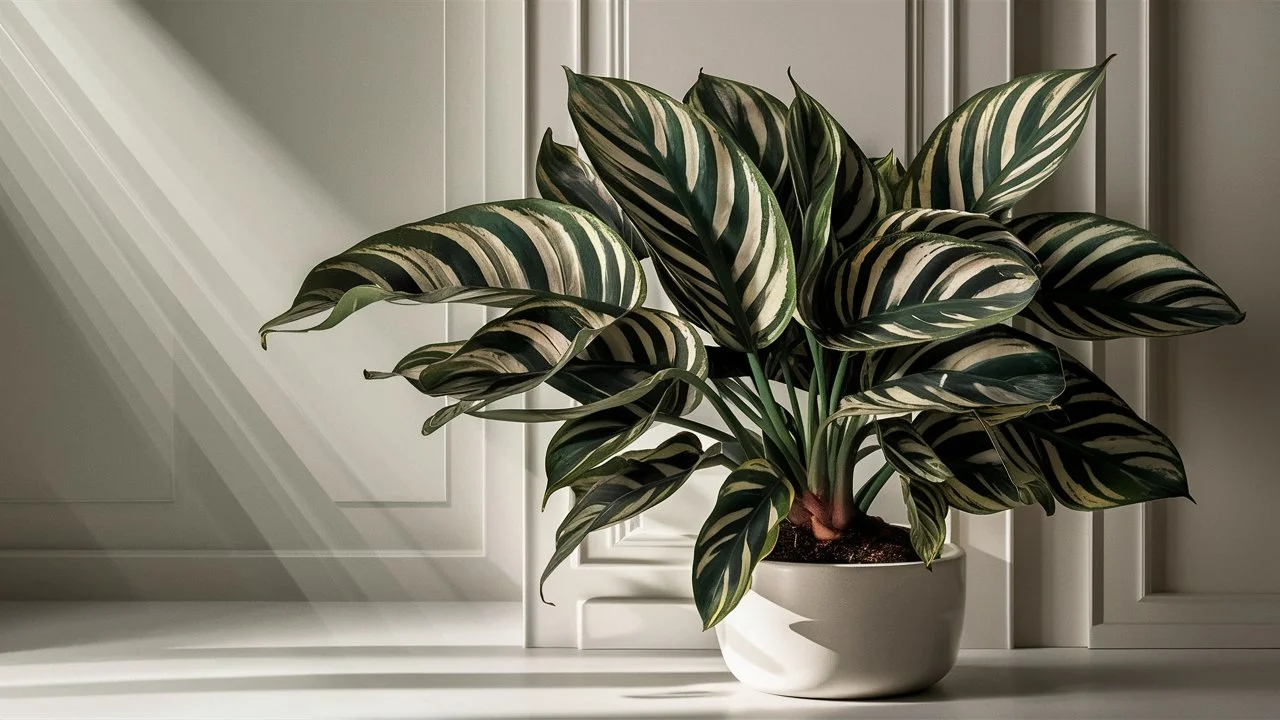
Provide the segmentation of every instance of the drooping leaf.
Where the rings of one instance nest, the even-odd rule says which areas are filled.
[[[551,129],[548,128],[543,137],[536,162],[535,182],[542,197],[586,210],[609,225],[628,246],[637,257],[643,259],[649,255],[641,236],[591,168],[577,153],[575,148],[554,142]]]
[[[772,549],[777,540],[779,523],[787,516],[794,497],[793,489],[781,473],[767,459],[750,459],[729,474],[719,492],[715,505],[695,542],[693,560],[693,584],[695,601],[706,630],[720,622],[739,602],[750,586],[753,569]]]
[[[956,414],[937,411],[924,411],[916,417],[913,424],[921,438],[952,474],[942,484],[943,497],[951,507],[973,514],[989,514],[1029,504],[1034,500],[1030,489],[1038,483],[1034,468],[1018,467],[1013,456],[1002,451],[997,430],[972,414]],[[1053,506],[1048,504],[1045,511],[1052,514]]]
[[[368,304],[389,299],[423,302],[469,302],[508,308],[530,298],[559,299],[592,311],[620,315],[643,302],[646,282],[639,262],[613,230],[588,212],[540,198],[470,205],[429,219],[376,234],[344,252],[320,263],[307,276],[291,308],[265,324],[260,331],[265,345],[267,333],[328,329]],[[327,319],[312,328],[281,330],[280,326],[330,309]]]
[[[975,242],[990,244],[1010,251],[1030,267],[1037,268],[1039,264],[1035,254],[1003,224],[983,214],[944,209],[910,208],[891,213],[878,222],[868,233],[873,236],[882,236],[904,231],[927,232],[937,233]]]
[[[668,312],[646,308],[638,308],[607,327],[576,357],[549,380],[549,384],[578,402],[589,405],[614,397],[665,368],[680,368],[701,378],[707,377],[709,368],[707,350],[692,323]],[[686,383],[674,381],[656,388],[647,396],[636,401],[638,406],[647,410],[659,407],[662,413],[678,416],[687,414],[697,407],[702,396]]]
[[[559,490],[573,485],[577,477],[594,468],[636,440],[653,425],[654,414],[631,404],[605,409],[565,422],[549,441],[545,459],[545,468],[548,482],[542,502],[544,508],[552,495]]]
[[[1054,408],[996,425],[985,423],[972,416],[922,412],[915,422],[923,437],[958,478],[958,485],[947,484],[949,503],[968,512],[991,512],[1039,501],[1051,513],[1053,505],[1045,491],[1066,507],[1077,510],[1101,509],[1165,498],[1188,497],[1186,473],[1179,454],[1169,438],[1141,418],[1104,383],[1078,361],[1064,354],[1066,390],[1054,400]]]
[[[875,422],[881,448],[887,461],[902,475],[934,483],[944,483],[954,479],[953,473],[938,456],[908,418],[902,417],[878,418]]]
[[[1012,452],[1019,452],[1024,463],[1036,466],[1057,500],[1071,509],[1094,510],[1165,498],[1189,497],[1185,468],[1173,442],[1155,427],[1140,418],[1114,391],[1078,361],[1064,354],[1064,366],[1067,376],[1066,388],[1055,402],[1056,408],[997,426],[1014,437]]]
[[[1106,61],[1098,66],[1077,70],[1058,70],[1027,75],[977,93],[939,124],[910,165],[904,183],[903,206],[963,210],[995,216],[1012,206],[1056,171],[1080,135],[1105,71]]]
[[[683,102],[688,106],[703,113],[718,127],[732,138],[762,173],[788,219],[788,228],[794,232],[798,231],[798,211],[790,176],[786,130],[787,107],[782,101],[761,89],[744,83],[700,72],[696,82],[685,95]]]
[[[780,207],[764,177],[738,145],[706,117],[656,90],[628,81],[569,74],[569,110],[584,149],[600,177],[644,237],[663,285],[682,315],[709,331],[720,344],[739,349],[765,347],[785,330],[795,307],[795,272],[791,245]]]
[[[827,299],[819,308],[825,310],[814,324],[815,333],[825,346],[843,351],[868,351],[955,337],[1013,316],[1030,302],[1038,285],[1036,273],[1016,257],[997,247],[936,234],[910,232],[866,239],[842,254],[827,274],[820,291]]]
[[[655,506],[674,493],[712,452],[704,452],[696,435],[682,431],[654,449],[626,453],[579,477],[579,487],[587,488],[556,531],[556,548],[541,577],[540,590],[553,571],[594,531],[631,518]]]
[[[1150,233],[1130,224],[1089,213],[1043,213],[1015,219],[1010,226],[1030,247],[1042,264],[1042,286],[1027,312],[1034,321],[1060,336],[1088,340],[1100,340],[1124,337],[1151,337],[1183,335],[1243,321],[1244,315],[1223,290],[1174,249]]]
[[[909,537],[913,548],[927,567],[940,555],[945,542],[947,507],[942,488],[939,484],[901,475],[901,485],[909,523]]]
[[[869,353],[862,366],[861,383],[867,389],[842,398],[838,414],[848,415],[911,412],[931,409],[954,412],[984,409],[998,415],[1002,409],[1009,409],[1016,415],[1023,415],[1035,407],[1046,405],[1062,392],[1065,384],[1059,352],[1056,348],[1025,333],[1003,325],[994,325],[959,337],[917,345],[905,346]]]
[[[611,316],[590,311],[559,300],[544,300],[535,298],[519,305],[504,315],[484,325],[454,353],[447,358],[401,373],[418,391],[435,396],[450,396],[465,400],[490,401],[532,389],[563,367],[615,319]]]

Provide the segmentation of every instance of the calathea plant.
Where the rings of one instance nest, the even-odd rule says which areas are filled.
[[[569,73],[569,111],[586,157],[545,135],[537,161],[537,185],[544,198],[476,204],[377,234],[314,267],[288,311],[264,324],[262,335],[312,314],[329,312],[312,330],[330,328],[374,301],[469,302],[510,309],[467,339],[424,346],[374,377],[403,377],[422,393],[456,400],[425,423],[428,433],[461,414],[523,422],[563,421],[546,454],[547,496],[566,489],[576,501],[559,529],[548,575],[593,531],[630,518],[667,499],[703,466],[720,465],[730,469],[692,556],[694,598],[708,628],[733,610],[786,520],[827,542],[858,526],[876,492],[897,475],[908,510],[911,545],[927,566],[941,551],[947,509],[988,514],[1027,504],[1090,510],[1189,494],[1183,464],[1169,439],[1137,414],[1081,362],[1004,322],[1018,315],[1062,337],[1090,340],[1181,335],[1241,321],[1243,314],[1220,288],[1160,239],[1130,224],[1081,211],[1014,216],[1014,205],[1054,172],[1078,138],[1104,74],[1104,66],[1034,74],[979,92],[940,124],[906,168],[891,155],[869,158],[825,108],[797,86],[790,105],[755,87],[703,74],[682,101],[631,81]],[[579,404],[560,409],[493,409],[488,405],[546,382]],[[646,308],[646,262],[678,313]],[[641,435],[665,423],[679,430],[652,449],[627,449]],[[854,465],[870,458],[881,465],[867,483],[854,487]],[[698,403],[708,402],[720,420],[712,426],[688,417]]]

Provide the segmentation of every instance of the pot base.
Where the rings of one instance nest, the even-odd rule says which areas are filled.
[[[955,664],[964,614],[964,552],[950,543],[929,570],[920,562],[858,565],[821,565],[763,561],[755,570],[752,588],[729,616],[717,626],[717,637],[729,671],[741,682],[760,691],[785,696],[827,699],[866,699],[908,694],[925,690],[943,678]]]

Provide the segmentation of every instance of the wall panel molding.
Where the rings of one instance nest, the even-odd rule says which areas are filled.
[[[1280,647],[1280,593],[1162,592],[1155,584],[1156,569],[1168,551],[1159,538],[1165,503],[1117,509],[1094,516],[1091,576],[1093,595],[1089,641],[1090,647]],[[1197,3],[1122,2],[1111,0],[1099,3],[1099,30],[1107,51],[1138,58],[1140,62],[1109,71],[1102,127],[1107,154],[1099,183],[1100,203],[1109,215],[1146,226],[1164,235],[1173,231],[1168,201],[1168,153],[1177,151],[1168,135],[1171,116],[1166,106],[1177,82],[1170,26],[1172,15]],[[1146,418],[1166,430],[1169,417],[1164,408],[1176,400],[1179,389],[1164,380],[1169,341],[1137,340],[1107,343],[1100,357],[1105,378]],[[1192,477],[1193,487],[1207,478]],[[1223,58],[1207,59],[1203,62],[1224,62]],[[1248,478],[1222,478],[1239,482]]]
[[[307,218],[308,199],[289,197],[310,187],[289,177],[284,161],[272,168],[278,175],[226,174],[234,161],[268,166],[276,157],[264,145],[236,144],[254,138],[240,118],[219,108],[188,127],[206,133],[225,163],[202,174],[184,142],[171,147],[171,117],[149,116],[145,103],[129,105],[128,64],[144,54],[176,51],[139,6],[121,1],[79,5],[5,2],[0,4],[0,84],[35,110],[25,116],[49,165],[71,182],[63,202],[83,201],[86,217],[104,226],[96,248],[110,248],[137,278],[126,286],[155,309],[143,316],[150,327],[173,328],[173,343],[162,352],[177,386],[151,408],[157,415],[180,416],[176,492],[161,503],[0,504],[0,568],[13,580],[0,595],[28,599],[201,599],[279,599],[508,600],[518,597],[522,539],[510,530],[522,513],[520,430],[469,419],[445,432],[435,471],[429,456],[416,483],[399,487],[368,483],[377,477],[344,462],[345,436],[323,418],[285,370],[301,353],[280,342],[269,357],[254,346],[253,329],[266,315],[254,298],[280,280],[271,261],[240,277],[224,271],[214,250],[242,217],[262,218],[256,207],[220,214],[236,201],[252,203],[253,189],[210,193],[204,182],[245,176],[263,199],[280,200],[279,214],[360,237],[356,224],[333,215]],[[435,1],[453,38],[440,81],[456,102],[440,146],[457,152],[439,199],[428,196],[414,212],[429,216],[441,205],[523,195],[523,93],[525,13],[518,0]],[[485,320],[485,312],[464,308],[440,313],[455,333],[467,333]],[[219,95],[196,81],[172,88],[194,108],[217,103]],[[168,83],[183,60],[154,64],[157,84]],[[207,2],[198,12],[256,12],[252,3],[234,7]],[[93,57],[111,42],[122,42],[122,54]],[[92,42],[78,42],[85,23],[96,25]],[[516,453],[476,452],[483,447],[516,448]],[[38,548],[39,537],[61,528],[59,535]],[[0,113],[6,129],[20,118]],[[164,2],[151,2],[147,12],[163,10]],[[416,437],[416,424],[406,424],[406,436]],[[411,390],[393,388],[412,402]],[[88,235],[61,235],[65,242]],[[373,392],[366,407],[380,402]]]

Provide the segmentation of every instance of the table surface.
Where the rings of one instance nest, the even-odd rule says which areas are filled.
[[[963,652],[957,668],[936,687],[920,695],[875,702],[809,701],[765,695],[744,688],[729,675],[717,654],[704,652],[531,650],[494,644],[508,639],[518,618],[497,609],[481,622],[488,634],[466,626],[475,619],[474,605],[464,613],[407,604],[334,605],[235,603],[0,603],[0,718],[484,718],[494,720],[521,718],[1020,718],[1280,718],[1280,650],[1162,650],[1140,651],[1065,649]]]

